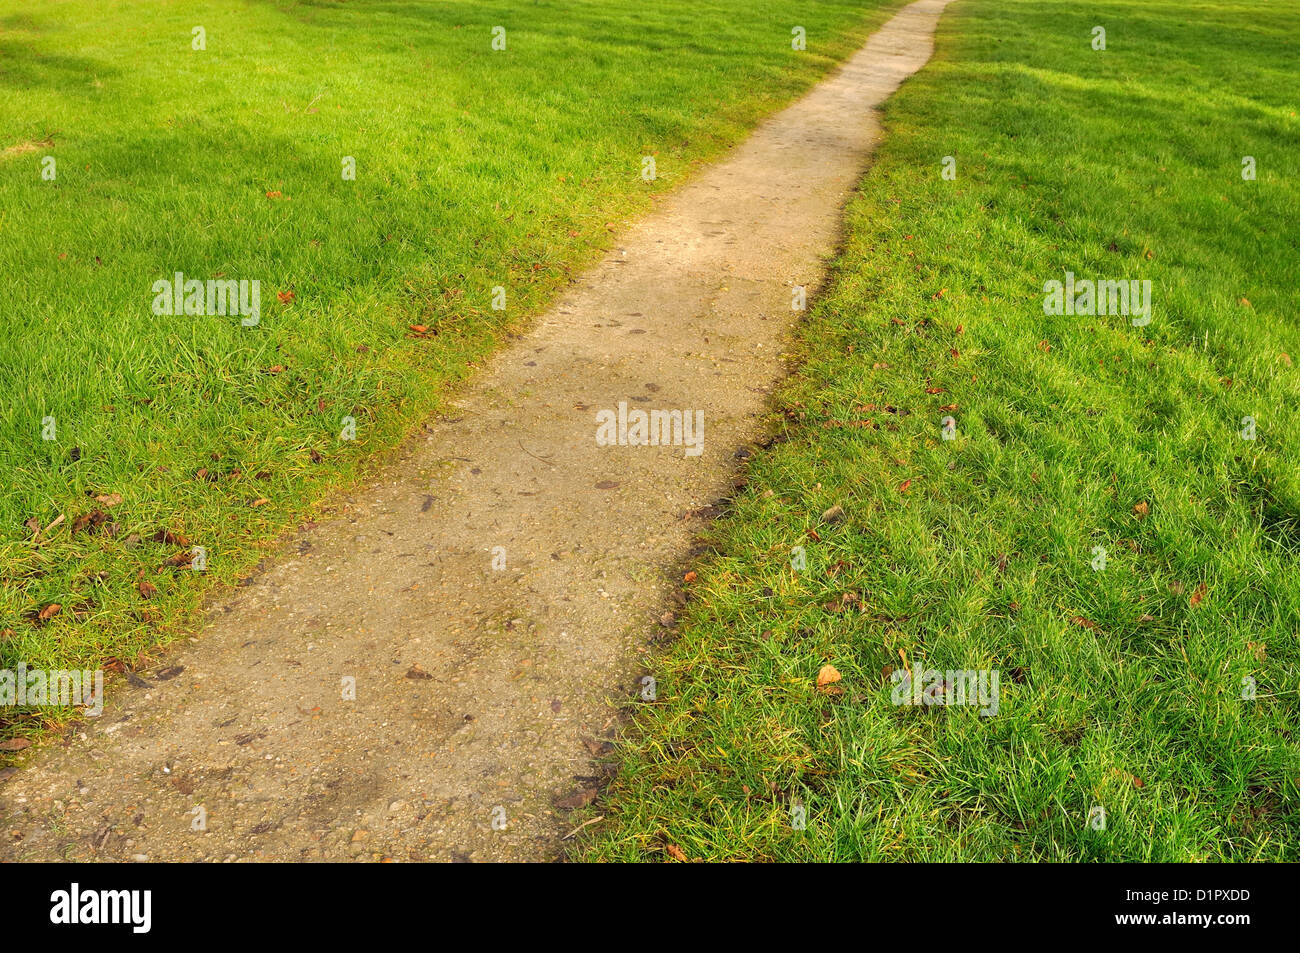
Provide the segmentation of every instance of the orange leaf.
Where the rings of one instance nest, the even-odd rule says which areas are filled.
[[[295,296],[295,292],[291,290],[287,291],[277,292],[277,298],[282,303],[288,303],[294,300]]]
[[[1197,587],[1189,598],[1189,606],[1194,608],[1200,605],[1207,593],[1207,586],[1203,581]]]
[[[821,688],[827,685],[840,681],[842,677],[840,673],[831,665],[828,664],[821,667],[817,677],[817,686]]]

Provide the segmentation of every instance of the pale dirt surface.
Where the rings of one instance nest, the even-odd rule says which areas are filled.
[[[175,649],[141,684],[114,683],[103,715],[35,754],[0,790],[0,860],[549,860],[561,855],[561,837],[577,824],[555,801],[595,782],[620,709],[633,701],[661,615],[674,610],[680,570],[705,517],[697,512],[730,492],[742,452],[759,433],[769,391],[783,372],[782,350],[798,314],[791,310],[792,285],[816,288],[838,240],[841,211],[879,136],[873,109],[930,57],[934,25],[949,0],[919,0],[892,18],[840,71],[760,127],[749,140],[670,195],[522,337],[495,357],[448,418],[432,421],[377,481],[344,501],[339,515],[304,530],[267,571],[212,605],[199,637]],[[597,446],[595,414],[622,401],[631,408],[704,410],[704,453],[692,458],[674,446]],[[191,830],[194,807],[206,809],[207,831]],[[356,701],[342,698],[342,678],[355,678]],[[506,569],[492,569],[493,546],[505,548]],[[505,830],[492,828],[497,807],[504,808]]]

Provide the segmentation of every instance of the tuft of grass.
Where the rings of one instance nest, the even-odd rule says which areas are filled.
[[[860,42],[898,1],[660,0],[651,5],[595,0],[572,2],[210,2],[51,0],[7,5],[0,15],[0,567],[0,668],[129,666],[192,623],[206,589],[239,578],[332,487],[351,482],[443,400],[486,354],[565,286],[578,266],[602,253],[616,224],[743,135],[759,118],[801,93]],[[244,328],[238,316],[154,315],[152,285],[175,274],[261,282],[261,323]],[[206,573],[162,564],[194,545],[207,550]],[[35,722],[4,726],[21,712],[0,712],[0,732],[29,731]],[[793,25],[807,28],[808,51],[791,51]],[[646,155],[656,157],[657,180],[640,178]],[[506,27],[506,49],[491,49],[494,26]],[[506,310],[492,309],[495,287],[506,289]],[[344,157],[355,159],[355,181],[342,178]],[[348,416],[356,421],[355,440],[343,439]],[[194,50],[194,28],[202,26],[205,49]],[[185,543],[154,541],[164,529]]]
[[[801,334],[804,367],[783,392],[776,446],[751,460],[748,485],[716,529],[679,638],[657,662],[657,701],[640,704],[615,781],[579,852],[588,859],[1207,861],[1295,860],[1300,854],[1300,458],[1291,418],[1300,401],[1295,290],[1300,283],[1300,163],[1295,88],[1300,2],[1105,0],[1088,7],[1041,0],[964,0],[944,14],[935,60],[888,104],[885,142],[850,209],[844,254]],[[1046,315],[1044,283],[1076,277],[1152,281],[1152,323],[1135,327],[1128,315]],[[893,676],[904,666],[1000,673],[999,709],[895,704]],[[826,664],[843,677],[819,691],[815,679]],[[1107,50],[1090,48],[1093,26],[1106,27]],[[1257,179],[1242,180],[1243,156],[1256,158]],[[941,177],[943,156],[956,158],[956,179]],[[792,824],[795,804],[806,809],[806,829]],[[792,567],[793,548],[802,546],[807,569]]]

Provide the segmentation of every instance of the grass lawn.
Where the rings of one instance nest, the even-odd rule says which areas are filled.
[[[901,4],[892,0],[678,0],[509,3],[372,0],[333,2],[21,0],[0,13],[0,668],[130,664],[189,625],[207,587],[238,578],[331,487],[350,482],[432,410],[486,353],[609,244],[613,227],[814,82]],[[187,279],[261,282],[257,324],[233,315],[156,314],[154,284],[181,272]],[[0,733],[29,732],[54,714],[9,711],[0,714]],[[808,51],[791,50],[793,26],[807,30]],[[642,180],[642,157],[655,156],[658,179]],[[206,571],[191,571],[195,546],[206,550]],[[505,50],[492,49],[495,26],[505,26]],[[355,161],[355,179],[344,178],[345,156]]]
[[[936,59],[888,104],[886,140],[849,213],[849,236],[832,285],[810,314],[800,341],[802,368],[783,393],[776,443],[749,463],[750,482],[721,522],[693,581],[685,623],[655,664],[657,701],[640,701],[620,772],[579,855],[591,859],[1232,861],[1300,859],[1300,459],[1293,418],[1300,401],[1300,333],[1294,296],[1300,283],[1300,1],[1257,2],[962,0],[941,21]],[[905,667],[999,673],[998,712],[984,717],[975,706],[895,704],[895,680]],[[1122,314],[1046,314],[1044,285],[1083,278],[1151,281],[1151,323]],[[1091,48],[1095,25],[1106,28],[1106,50]],[[1255,157],[1256,178],[1242,179],[1244,156]],[[956,179],[941,176],[944,156],[955,158]],[[806,569],[792,567],[793,548],[803,546]],[[827,664],[842,678],[816,687]]]

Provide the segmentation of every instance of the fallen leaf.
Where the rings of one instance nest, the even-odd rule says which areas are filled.
[[[675,860],[682,862],[687,862],[688,858],[679,846],[668,844],[665,849],[668,854]]]
[[[1207,592],[1207,585],[1203,582],[1198,585],[1189,598],[1189,606],[1195,608],[1201,604]]]
[[[141,597],[147,599],[151,599],[157,592],[156,586],[146,580],[141,579],[138,583],[138,590]]]
[[[31,745],[31,740],[23,738],[14,738],[0,741],[0,751],[6,751],[13,752],[23,750]]]
[[[1075,624],[1090,630],[1096,629],[1098,624],[1084,617],[1076,615],[1069,620],[1074,624]]]
[[[823,522],[832,523],[832,524],[840,522],[844,519],[844,511],[841,506],[836,505],[823,512],[821,518]]]
[[[71,532],[74,534],[83,529],[93,534],[98,531],[100,527],[107,519],[107,514],[99,510],[94,510],[89,513],[83,514],[75,519],[72,525]]]
[[[259,498],[253,501],[250,505],[256,507],[264,505],[270,502],[268,498]]]
[[[417,663],[413,663],[406,673],[405,677],[409,679],[418,680],[430,680],[433,676],[427,672]]]
[[[696,580],[698,574],[694,571],[688,571],[683,578],[684,583],[690,583]]]
[[[820,688],[833,683],[841,681],[842,675],[831,665],[828,664],[821,667],[817,677],[817,686]]]
[[[1051,352],[1052,346],[1045,340],[1041,340],[1038,345],[1038,348],[1045,353]]]
[[[188,538],[182,535],[174,533],[169,530],[164,528],[159,530],[151,537],[154,542],[162,543],[175,546],[189,546],[190,542]]]
[[[910,478],[909,478],[900,485],[898,489],[900,493],[904,493],[908,491],[914,481]]]
[[[295,297],[295,293],[292,289],[288,291],[277,291],[277,297],[280,302],[286,304],[293,301]]]
[[[277,199],[282,197],[282,191],[276,190],[274,191],[267,191],[265,196],[269,199]]]
[[[1144,519],[1149,513],[1149,506],[1147,502],[1144,501],[1137,504],[1133,507],[1133,512],[1137,517],[1139,519]]]
[[[598,791],[596,787],[592,786],[579,789],[572,794],[555,802],[557,808],[568,810],[574,810],[591,804],[596,798]]]
[[[44,622],[58,615],[62,608],[60,604],[56,603],[50,603],[41,609],[38,613],[36,618],[40,621]]]
[[[24,525],[34,536],[40,535],[41,525],[38,517],[32,517],[25,522]]]
[[[100,494],[95,497],[96,501],[110,508],[120,504],[122,501],[122,496],[117,493],[111,493],[109,494]]]

